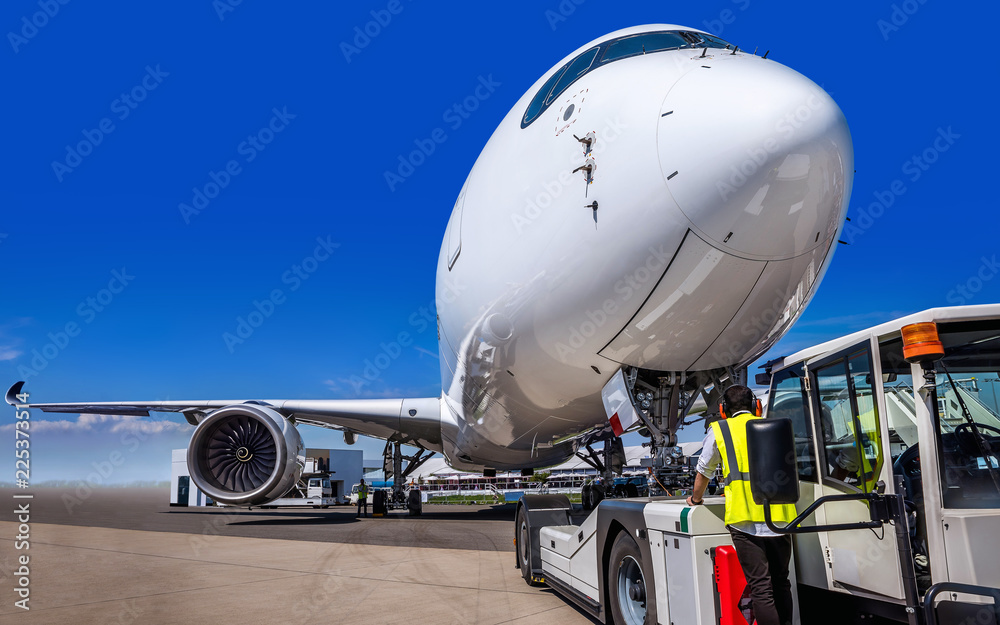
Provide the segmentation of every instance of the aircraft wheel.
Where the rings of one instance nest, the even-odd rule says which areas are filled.
[[[642,558],[638,546],[627,532],[621,532],[615,539],[608,564],[607,581],[610,592],[610,603],[614,623],[622,625],[652,625],[657,622],[655,600],[655,592],[651,577],[647,579],[642,566]]]
[[[603,485],[599,484],[594,484],[596,485],[592,485],[592,507],[596,508],[605,497],[605,493]]]
[[[583,484],[581,491],[581,503],[584,510],[589,511],[594,508],[593,499],[593,492],[592,485],[588,484]]]
[[[516,522],[517,542],[517,555],[522,577],[529,586],[540,585],[532,579],[531,562],[530,528],[526,514],[523,508],[518,510]]]
[[[407,494],[407,507],[410,516],[419,516],[422,512],[422,501],[420,491],[412,490]]]

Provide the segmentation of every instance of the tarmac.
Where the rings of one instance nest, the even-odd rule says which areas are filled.
[[[403,511],[384,518],[356,518],[352,508],[263,510],[169,507],[167,490],[97,489],[77,503],[72,490],[36,489],[31,504],[29,550],[15,550],[19,525],[13,517],[13,490],[0,490],[0,497],[9,502],[0,518],[0,621],[7,623],[141,624],[152,623],[373,623],[592,625],[594,621],[549,589],[526,586],[514,564],[512,506],[426,506],[422,517],[408,517]],[[17,557],[29,554],[29,612],[16,607]]]

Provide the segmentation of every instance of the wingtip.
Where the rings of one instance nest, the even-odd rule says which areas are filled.
[[[5,397],[6,403],[12,406],[18,405],[23,403],[18,400],[16,396],[20,394],[25,382],[23,381],[18,381],[11,386],[8,390]]]

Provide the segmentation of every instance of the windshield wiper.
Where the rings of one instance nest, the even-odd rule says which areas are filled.
[[[985,435],[981,433],[954,381],[947,369],[942,358],[939,362],[946,375],[950,385],[961,407],[963,416],[969,425],[973,433],[973,437],[979,450],[985,461],[986,467],[998,492],[1000,492],[1000,475],[994,465],[994,461],[998,458],[992,449],[989,441]]]

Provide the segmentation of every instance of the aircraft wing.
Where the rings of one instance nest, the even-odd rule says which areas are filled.
[[[441,451],[441,398],[312,400],[284,399],[255,399],[113,402],[34,403],[24,404],[17,399],[25,382],[17,382],[6,392],[7,404],[38,409],[44,412],[101,414],[135,416],[149,416],[149,412],[170,412],[183,414],[189,423],[196,425],[210,413],[226,407],[247,404],[268,407],[295,423],[341,430],[414,445],[433,451]]]

